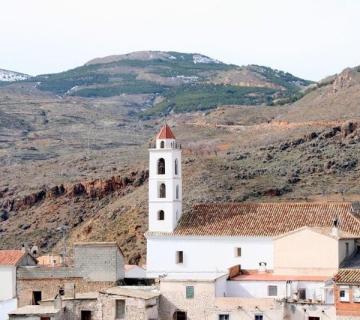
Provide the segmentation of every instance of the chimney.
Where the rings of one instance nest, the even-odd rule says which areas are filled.
[[[259,262],[259,266],[258,271],[260,273],[265,273],[267,270],[267,263],[265,262]]]
[[[21,251],[24,253],[28,253],[29,252],[29,248],[28,248],[27,244],[23,243],[21,247]]]
[[[55,296],[54,303],[54,308],[57,310],[61,310],[62,308],[62,297],[59,293]]]
[[[336,217],[333,221],[333,225],[331,231],[331,235],[335,237],[339,237],[339,219],[337,218]]]

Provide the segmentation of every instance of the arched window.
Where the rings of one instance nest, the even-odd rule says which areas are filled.
[[[165,218],[165,214],[163,210],[159,210],[161,211],[158,211],[158,220],[164,220]]]
[[[165,160],[162,158],[161,157],[158,161],[158,167],[157,165],[158,170],[158,174],[165,174]]]
[[[175,159],[175,175],[178,175],[178,159]]]
[[[164,148],[164,143],[165,145],[164,141],[161,141],[160,144],[160,148]]]
[[[162,183],[160,184],[159,193],[159,197],[162,198],[166,198],[166,187],[164,183]]]
[[[179,199],[179,185],[176,185],[176,199]]]

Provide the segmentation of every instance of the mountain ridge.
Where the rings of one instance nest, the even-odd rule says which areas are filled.
[[[12,71],[4,69],[0,69],[0,82],[10,82],[26,80],[30,78],[31,78],[31,76],[23,73]]]
[[[224,104],[250,105],[273,104],[284,103],[298,99],[302,94],[303,90],[313,82],[292,75],[289,73],[258,65],[239,66],[224,63],[201,54],[182,53],[171,51],[141,51],[122,55],[116,55],[92,59],[83,65],[73,69],[55,74],[38,75],[30,80],[37,83],[38,89],[62,96],[76,96],[86,98],[109,98],[124,95],[132,96],[141,95],[147,95],[147,103],[143,105],[143,109],[138,115],[147,117],[192,111],[212,109]]]

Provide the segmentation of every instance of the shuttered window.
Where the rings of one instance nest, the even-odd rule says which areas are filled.
[[[194,298],[194,287],[192,286],[186,286],[186,298],[188,299],[190,299]]]

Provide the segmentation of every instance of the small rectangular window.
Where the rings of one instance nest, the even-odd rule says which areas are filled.
[[[340,287],[339,294],[339,300],[342,302],[348,302],[350,301],[349,294],[349,287]]]
[[[116,300],[116,319],[124,319],[125,317],[125,300]]]
[[[261,314],[256,314],[254,318],[254,320],[263,320],[263,315]]]
[[[229,314],[220,314],[218,319],[221,320],[229,320],[230,319]]]
[[[186,298],[188,299],[190,299],[194,298],[194,287],[192,286],[186,286]]]
[[[183,257],[183,251],[177,251],[176,254],[176,263],[178,264],[182,264],[184,260]]]
[[[268,288],[268,296],[277,296],[277,286],[273,285],[269,285]]]
[[[302,288],[300,289],[298,289],[298,296],[299,300],[306,300],[306,289]]]
[[[236,249],[235,247],[235,256],[237,257],[241,257],[241,247],[237,247]]]

